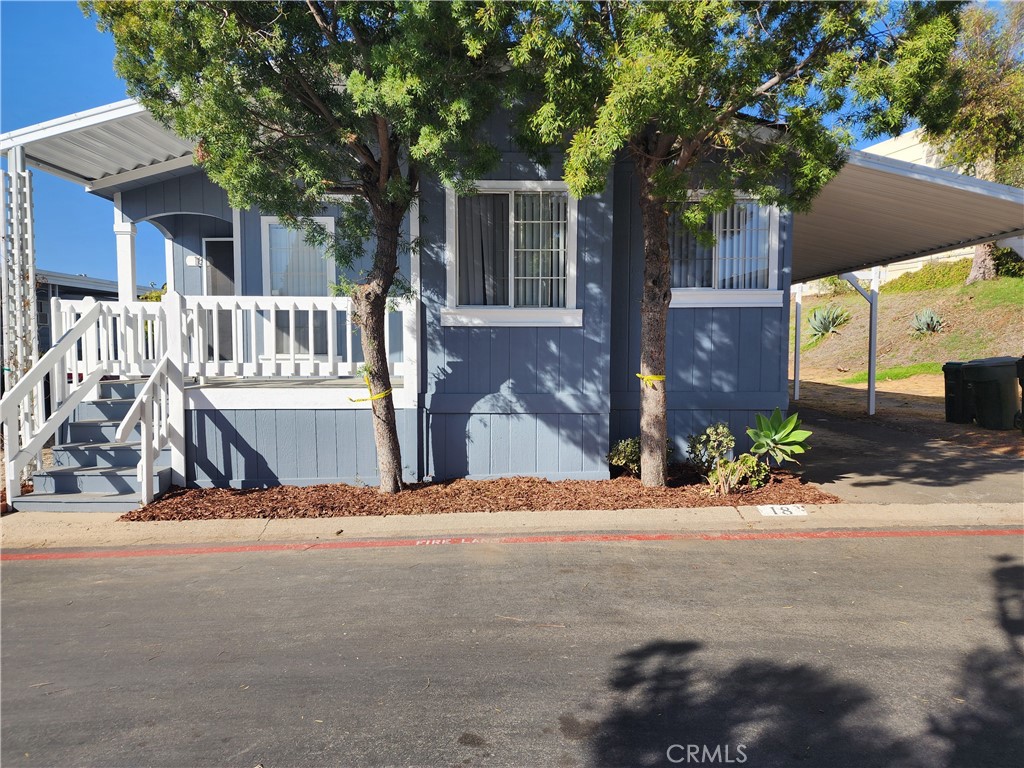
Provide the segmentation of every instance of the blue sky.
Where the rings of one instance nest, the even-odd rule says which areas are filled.
[[[125,85],[112,70],[114,47],[111,39],[97,31],[93,22],[83,16],[75,2],[17,2],[2,0],[0,7],[0,133],[116,101],[126,98]],[[83,187],[38,171],[33,174],[35,198],[37,268],[116,279],[112,203],[84,192]],[[137,267],[139,284],[164,283],[163,238],[150,224],[139,226]]]

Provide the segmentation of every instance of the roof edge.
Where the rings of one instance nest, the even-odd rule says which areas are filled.
[[[27,144],[42,139],[109,122],[147,111],[145,107],[135,99],[130,98],[121,101],[60,117],[0,134],[0,151],[6,151],[14,147]]]
[[[861,150],[849,150],[848,164],[867,169],[896,174],[924,182],[953,188],[1024,205],[1024,189],[987,181],[973,177],[871,153]]]

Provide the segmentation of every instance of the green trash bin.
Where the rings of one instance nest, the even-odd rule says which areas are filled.
[[[973,422],[974,414],[974,407],[973,396],[966,389],[963,374],[964,362],[947,362],[943,366],[945,389],[945,420],[950,423],[968,424]]]
[[[1018,392],[1017,359],[1012,357],[1004,357],[969,361],[961,370],[966,388],[974,403],[975,418],[979,426],[990,429],[1008,430],[1014,428],[1014,418],[1018,408]]]

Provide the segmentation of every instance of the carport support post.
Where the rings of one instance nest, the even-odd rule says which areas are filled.
[[[799,401],[800,397],[800,366],[801,344],[802,302],[802,293],[803,283],[793,285],[793,296],[795,308],[794,353],[794,372],[793,401]]]
[[[878,267],[874,267],[871,274],[870,291],[865,291],[853,273],[844,273],[840,276],[847,280],[869,303],[869,350],[868,373],[868,415],[874,415],[876,408],[876,368],[877,346],[878,302],[880,279],[880,271]]]

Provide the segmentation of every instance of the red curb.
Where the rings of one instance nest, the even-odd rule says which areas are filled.
[[[362,549],[480,544],[614,543],[631,542],[684,541],[728,541],[947,537],[992,536],[1024,536],[1024,528],[1002,529],[978,529],[777,531],[704,533],[628,533],[544,535],[488,537],[450,537],[434,538],[292,543],[182,547],[157,549],[114,549],[73,551],[61,550],[0,553],[0,561],[22,561],[127,558],[263,552]]]

